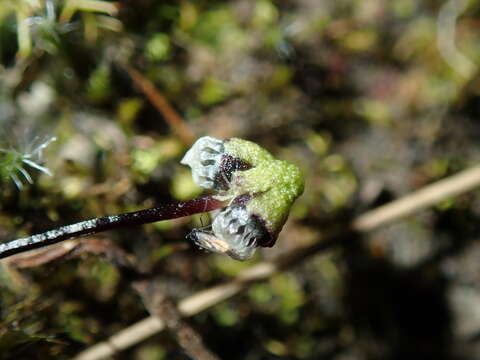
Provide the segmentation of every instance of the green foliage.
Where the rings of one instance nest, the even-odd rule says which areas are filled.
[[[51,175],[49,169],[38,164],[42,161],[42,151],[56,138],[50,138],[50,139],[40,143],[40,144],[30,146],[31,149],[26,149],[22,152],[13,148],[5,149],[0,149],[0,180],[4,183],[11,181],[16,185],[18,189],[22,188],[25,181],[31,184],[33,183],[33,179],[29,172],[34,169],[49,175]]]
[[[200,103],[206,105],[213,105],[222,101],[226,99],[229,95],[229,91],[225,83],[213,78],[207,78],[203,83],[200,89],[198,98]]]
[[[171,49],[170,40],[168,35],[163,33],[156,33],[148,42],[146,46],[146,55],[150,60],[155,61],[159,61],[168,59],[170,55]]]
[[[234,16],[228,8],[224,7],[219,7],[219,8],[205,12],[200,18],[193,31],[193,35],[198,39],[215,48],[220,48],[223,44],[224,39],[228,38],[229,34],[234,31],[237,31],[237,25]]]
[[[92,73],[89,78],[87,82],[87,95],[92,101],[99,102],[106,99],[111,93],[111,87],[110,80],[111,82],[110,66],[107,64],[101,64]]]

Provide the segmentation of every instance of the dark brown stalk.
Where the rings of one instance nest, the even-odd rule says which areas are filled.
[[[109,230],[122,227],[138,225],[187,216],[220,208],[225,204],[215,199],[211,196],[207,196],[191,200],[174,203],[165,204],[158,207],[127,213],[96,218],[65,226],[42,233],[10,241],[6,243],[0,244],[0,259],[16,254],[57,243],[61,241],[82,236],[90,235]]]

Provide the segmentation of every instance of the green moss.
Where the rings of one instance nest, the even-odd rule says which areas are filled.
[[[207,105],[211,105],[215,104],[224,100],[228,97],[230,92],[227,86],[227,84],[215,78],[209,77],[204,82],[199,92],[199,100],[202,104]]]
[[[171,193],[175,199],[182,200],[187,200],[199,196],[202,190],[193,180],[191,176],[190,171],[186,169],[178,169],[173,178],[171,184]]]
[[[220,7],[203,13],[195,27],[193,29],[193,36],[197,39],[209,45],[214,48],[219,48],[223,43],[223,38],[228,35],[232,31],[236,31],[238,28],[235,18],[232,13],[228,8]]]
[[[146,46],[146,55],[150,60],[155,61],[160,61],[168,59],[170,55],[171,51],[170,39],[168,35],[163,33],[157,33],[149,40]]]
[[[217,323],[222,326],[226,327],[235,325],[239,321],[240,317],[239,312],[237,308],[231,305],[227,304],[221,304],[216,306],[213,310],[213,314]]]
[[[102,64],[94,70],[89,79],[87,83],[87,94],[88,98],[95,102],[99,102],[104,100],[110,95],[111,89],[111,76],[110,67],[106,64]]]

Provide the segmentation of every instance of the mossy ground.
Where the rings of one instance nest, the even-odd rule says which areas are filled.
[[[4,241],[94,217],[129,211],[199,194],[189,174],[179,162],[189,145],[169,124],[125,69],[125,63],[140,71],[161,92],[196,137],[241,138],[260,144],[277,158],[298,165],[305,177],[305,192],[296,202],[276,245],[246,264],[198,251],[184,240],[190,229],[206,223],[205,216],[109,232],[101,235],[135,256],[144,267],[156,270],[166,292],[176,300],[228,279],[246,266],[298,246],[320,241],[326,228],[341,227],[355,215],[408,193],[478,162],[480,149],[478,61],[479,57],[478,1],[470,1],[457,21],[456,49],[473,64],[459,68],[450,65],[458,54],[438,50],[438,20],[444,1],[391,0],[213,1],[121,1],[119,12],[111,11],[111,1],[88,2],[95,9],[71,9],[72,1],[53,1],[54,13],[48,11],[43,2],[0,0],[0,148],[26,149],[37,138],[57,137],[42,156],[53,177],[30,170],[34,183],[19,191],[3,171],[0,192],[0,239]],[[303,264],[189,320],[204,337],[205,342],[223,359],[479,359],[478,347],[480,288],[478,281],[480,249],[478,245],[479,193],[474,191],[338,247]],[[12,359],[66,359],[148,315],[142,302],[114,266],[100,256],[86,254],[27,269],[18,269],[2,264],[0,274],[0,356]],[[164,332],[116,356],[120,359],[185,359],[173,336]]]

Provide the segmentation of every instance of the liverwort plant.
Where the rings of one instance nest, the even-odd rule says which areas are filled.
[[[208,211],[216,211],[211,226],[193,230],[188,237],[201,247],[208,250],[228,255],[237,260],[246,260],[251,258],[258,247],[269,247],[273,246],[287,218],[291,206],[295,200],[303,191],[303,177],[298,167],[283,161],[275,159],[270,153],[254,143],[236,138],[221,140],[210,137],[201,137],[186,154],[181,163],[191,167],[194,180],[198,185],[213,192],[213,194],[199,198],[128,213],[97,218],[65,226],[42,233],[0,244],[0,258],[56,243],[63,240],[92,234],[120,227],[137,225],[181,217]]]
[[[298,167],[285,161],[275,159],[269,152],[252,142],[236,138],[221,140],[210,137],[201,137],[180,162],[191,167],[194,180],[201,187],[217,191],[215,198],[228,202],[227,206],[220,210],[213,220],[211,228],[194,229],[189,237],[202,248],[219,253],[224,253],[238,260],[247,260],[252,257],[257,247],[269,247],[273,246],[288,216],[290,208],[297,197],[302,194],[304,187],[303,177]]]

